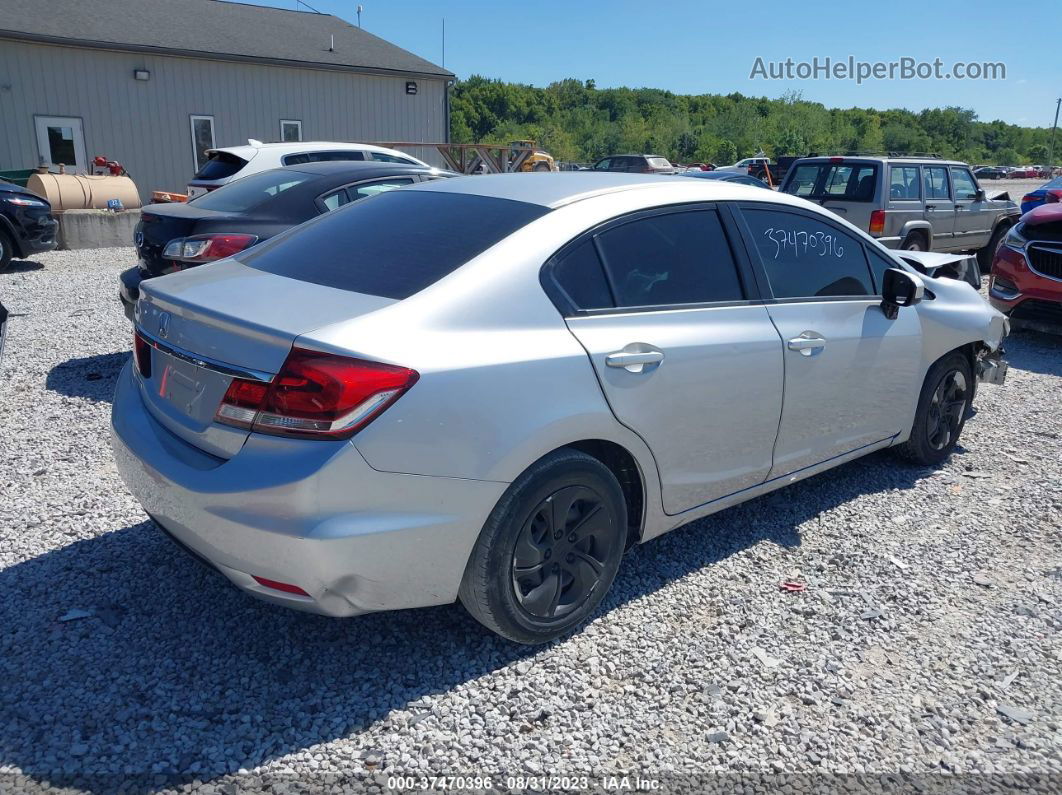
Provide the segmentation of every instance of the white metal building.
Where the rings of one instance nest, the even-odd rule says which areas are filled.
[[[245,144],[250,137],[264,141],[293,140],[448,142],[448,88],[452,73],[331,15],[283,10],[217,0],[3,0],[0,4],[0,171],[65,164],[68,170],[85,172],[93,155],[103,155],[123,163],[146,201],[152,190],[182,191],[202,160],[205,148]],[[435,149],[409,149],[416,157],[443,165]]]

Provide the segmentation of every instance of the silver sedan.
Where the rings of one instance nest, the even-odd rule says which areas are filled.
[[[801,198],[715,181],[583,172],[458,178],[386,193],[321,217],[231,259],[147,282],[137,306],[134,356],[120,376],[112,413],[114,454],[126,484],[162,529],[245,591],[272,602],[336,617],[461,601],[480,622],[509,639],[535,644],[569,631],[591,617],[616,575],[624,550],[698,518],[888,446],[924,465],[940,463],[951,453],[967,418],[978,379],[1001,382],[1007,365],[999,358],[1007,321],[964,282],[932,278],[916,258],[906,263],[863,232]]]

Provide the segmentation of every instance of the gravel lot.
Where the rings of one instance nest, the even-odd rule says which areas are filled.
[[[1005,388],[984,387],[958,452],[940,472],[913,467],[880,453],[684,528],[631,552],[600,615],[581,633],[545,648],[518,648],[488,633],[455,606],[336,621],[257,603],[178,551],[152,526],[117,477],[108,443],[109,397],[130,345],[130,331],[116,298],[116,274],[134,261],[131,248],[46,254],[0,275],[0,297],[13,314],[0,383],[0,790],[56,782],[78,789],[114,790],[123,776],[138,776],[140,786],[214,789],[329,780],[328,773],[380,778],[380,773],[701,775],[690,788],[735,781],[718,775],[860,773],[923,776],[927,782],[962,780],[978,791],[1015,782],[1056,793],[1062,781],[1062,340],[1025,332],[1008,341],[1012,369]],[[783,579],[807,582],[805,593],[782,592]]]

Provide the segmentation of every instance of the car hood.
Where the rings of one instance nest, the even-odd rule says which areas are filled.
[[[21,186],[0,180],[0,196],[6,197],[13,195],[19,195],[24,196],[42,201],[48,201],[35,193]]]
[[[1062,221],[1062,203],[1051,203],[1042,205],[1027,212],[1021,219],[1023,223],[1029,226],[1036,226],[1058,222]]]

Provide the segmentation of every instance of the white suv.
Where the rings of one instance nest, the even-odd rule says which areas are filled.
[[[335,160],[368,160],[431,167],[422,161],[403,152],[368,144],[341,142],[292,142],[266,143],[250,138],[247,145],[206,150],[209,158],[188,184],[187,191],[190,199],[252,174],[283,166],[298,165],[313,162]]]

